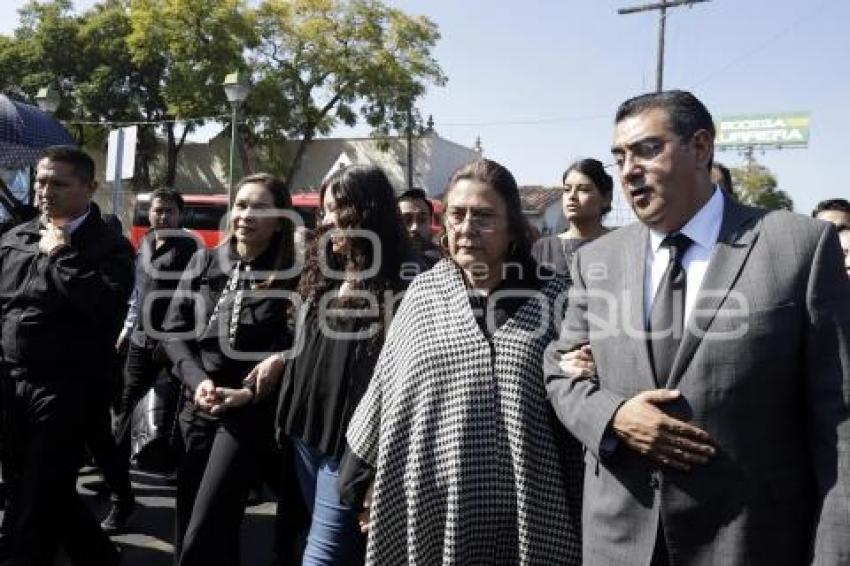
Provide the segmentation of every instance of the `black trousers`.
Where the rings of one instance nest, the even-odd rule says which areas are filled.
[[[86,415],[89,410],[90,386],[72,378],[37,382],[2,378],[3,387],[6,479],[9,485],[10,495],[2,528],[2,544],[13,565],[52,566],[59,545],[63,545],[73,563],[79,565],[110,565],[119,562],[118,553],[76,491],[77,470],[83,456]]]
[[[89,400],[89,409],[85,423],[85,440],[91,454],[102,473],[104,480],[112,492],[113,500],[120,501],[129,501],[133,499],[129,473],[129,464],[128,459],[119,448],[113,435],[111,408],[116,397],[116,391],[119,387],[117,375],[120,370],[120,359],[116,355],[115,375],[110,376],[110,380],[104,380],[94,387]]]
[[[277,455],[273,448],[273,404],[267,401],[235,410],[219,419],[211,419],[196,410],[192,403],[186,403],[179,417],[185,449],[179,470],[175,519],[174,562],[176,566],[191,566],[200,565],[235,566],[239,564],[240,550],[240,530],[249,488],[260,475],[272,481],[278,477],[279,471],[271,463]]]
[[[114,432],[114,438],[117,448],[121,469],[121,479],[125,475],[129,477],[130,456],[131,448],[131,429],[133,412],[138,404],[155,384],[162,370],[170,366],[169,361],[155,357],[155,347],[141,346],[131,342],[129,346],[123,373],[123,383],[121,392],[115,407]],[[110,485],[119,500],[123,497]]]

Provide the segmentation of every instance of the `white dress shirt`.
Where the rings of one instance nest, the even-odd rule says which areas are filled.
[[[689,237],[693,242],[682,258],[682,265],[686,273],[687,284],[685,300],[685,321],[687,322],[693,307],[707,269],[712,252],[717,241],[723,217],[724,199],[720,190],[716,186],[714,192],[707,203],[678,231]],[[644,320],[648,323],[653,300],[669,261],[669,249],[660,245],[667,235],[650,229],[645,267]]]

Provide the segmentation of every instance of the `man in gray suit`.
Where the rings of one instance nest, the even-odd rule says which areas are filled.
[[[615,231],[582,248],[573,259],[574,282],[560,338],[545,353],[548,397],[563,425],[586,446],[583,523],[583,548],[585,565],[751,565],[850,564],[850,287],[843,273],[838,239],[832,225],[783,211],[768,211],[744,206],[727,199],[710,181],[715,132],[711,114],[691,93],[671,91],[640,96],[624,102],[617,111],[613,148],[625,195],[640,221]]]

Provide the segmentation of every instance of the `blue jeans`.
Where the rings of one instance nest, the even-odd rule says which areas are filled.
[[[294,451],[295,468],[301,492],[312,518],[303,557],[302,566],[327,565],[337,566],[362,564],[364,560],[366,537],[360,533],[357,523],[357,515],[359,510],[353,509],[341,499],[337,486],[339,459],[328,457],[309,446],[299,439],[291,438]]]

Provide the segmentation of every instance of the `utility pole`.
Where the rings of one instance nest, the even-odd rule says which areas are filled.
[[[407,190],[413,189],[414,165],[413,158],[413,126],[412,101],[408,103],[406,112],[407,114],[406,140],[407,152],[407,168],[406,174]]]
[[[671,8],[683,6],[690,6],[696,3],[706,2],[710,0],[662,0],[659,2],[640,6],[618,9],[618,15],[624,15],[655,10],[659,10],[659,28],[656,79],[656,92],[663,91],[663,74],[665,42],[666,14],[667,8]]]
[[[748,174],[752,174],[755,166],[754,147],[753,145],[749,145],[742,150],[742,154],[745,160]]]

